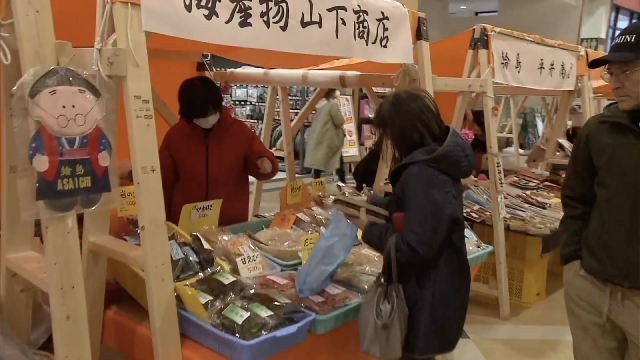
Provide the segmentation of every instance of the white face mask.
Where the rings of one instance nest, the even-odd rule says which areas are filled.
[[[205,129],[209,129],[219,121],[219,113],[217,113],[205,118],[195,119],[194,118],[194,123],[199,126]]]

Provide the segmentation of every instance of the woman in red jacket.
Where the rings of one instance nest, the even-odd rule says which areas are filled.
[[[169,129],[160,148],[160,159],[165,205],[168,220],[177,225],[183,205],[218,199],[223,199],[218,225],[224,226],[248,221],[249,193],[249,175],[261,181],[273,178],[278,173],[278,163],[272,152],[265,147],[259,137],[243,122],[233,117],[229,109],[223,106],[223,97],[220,89],[209,77],[199,76],[185,80],[181,85],[178,93],[180,121]]]

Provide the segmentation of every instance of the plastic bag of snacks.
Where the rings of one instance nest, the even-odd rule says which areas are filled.
[[[285,292],[293,290],[295,286],[295,273],[282,273],[266,276],[261,276],[254,279],[254,282],[259,289],[263,289],[276,290],[280,292]]]
[[[256,247],[252,243],[250,238],[244,234],[230,235],[223,235],[219,237],[217,245],[214,250],[218,257],[223,259],[228,263],[230,268],[235,273],[247,277],[260,276],[267,268],[267,262],[261,255]]]
[[[359,292],[366,293],[370,287],[375,281],[379,273],[382,271],[383,259],[382,255],[377,252],[366,245],[362,244],[353,248],[347,257],[344,264],[339,268],[334,276],[333,281],[355,290]]]

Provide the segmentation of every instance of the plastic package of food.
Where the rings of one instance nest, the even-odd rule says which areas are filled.
[[[188,243],[181,241],[174,236],[169,236],[170,240],[169,240],[171,263],[174,282],[181,281],[197,276],[203,272],[198,262],[198,259]]]
[[[255,234],[255,237],[267,246],[279,249],[285,250],[300,251],[300,245],[301,247],[300,239],[308,233],[297,230],[278,229],[276,228],[268,228],[270,229],[265,229]]]
[[[383,262],[382,255],[377,252],[366,245],[362,244],[353,248],[349,254],[344,264],[339,268],[334,276],[333,280],[342,285],[360,292],[366,293],[370,287],[375,281],[382,269]]]
[[[295,285],[295,273],[282,273],[266,276],[261,276],[254,279],[255,284],[259,288],[263,288],[276,290],[281,292],[285,292],[294,289]]]
[[[242,259],[248,256],[252,257],[251,261],[255,261],[255,265],[260,267],[251,273],[252,276],[259,276],[268,266],[265,260],[260,254],[257,248],[252,243],[250,238],[244,234],[230,235],[232,236],[224,235],[220,236],[216,247],[214,251],[218,256],[228,262],[232,271],[238,274],[243,274],[243,270],[239,269],[239,263],[243,263]]]
[[[468,255],[476,252],[480,250],[484,244],[483,243],[477,236],[475,233],[468,224],[465,223],[465,241]]]
[[[230,273],[223,271],[208,274],[189,285],[198,291],[203,293],[211,297],[215,300],[225,303],[230,301],[234,298],[240,296],[247,291],[253,286],[251,283],[243,281],[239,278]]]
[[[267,323],[267,327],[266,332],[271,332],[287,326],[295,324],[301,321],[307,316],[302,309],[300,305],[292,302],[278,293],[274,294],[267,291],[253,291],[245,298],[249,303],[248,310],[262,317]]]
[[[329,224],[329,213],[318,206],[315,206],[311,208],[307,208],[302,210],[296,214],[296,220],[293,225],[307,233],[323,233]]]
[[[289,292],[285,293],[286,297],[319,315],[325,315],[341,308],[359,301],[362,299],[360,295],[352,291],[346,289],[334,283],[330,283],[327,287],[320,291],[318,294],[307,297],[300,297],[294,292]]]
[[[191,233],[191,247],[195,253],[202,269],[205,271],[216,268],[215,258],[213,249],[209,245],[200,234],[196,233]]]
[[[210,248],[215,249],[218,245],[219,239],[222,237],[230,237],[234,235],[225,228],[211,226],[207,225],[198,230],[197,232],[209,246]]]
[[[294,292],[291,292],[284,295],[290,299],[294,302],[299,304],[305,308],[319,315],[325,315],[330,313],[335,310],[329,304],[326,299],[318,295],[312,295],[306,298],[300,297]]]
[[[247,300],[235,299],[218,309],[216,313],[211,316],[211,322],[213,326],[233,336],[246,341],[250,341],[268,333],[277,321],[274,316],[273,312],[261,305],[257,306]]]

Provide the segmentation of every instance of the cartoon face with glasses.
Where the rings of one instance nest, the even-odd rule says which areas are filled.
[[[34,82],[28,93],[29,103],[28,110],[31,118],[39,122],[38,128],[32,136],[29,146],[29,160],[37,173],[36,200],[42,200],[49,209],[58,212],[69,212],[79,206],[83,209],[91,209],[98,204],[103,194],[111,191],[108,169],[112,154],[112,147],[108,138],[98,125],[98,121],[104,115],[105,102],[99,89],[75,70],[65,67],[53,67]]]

